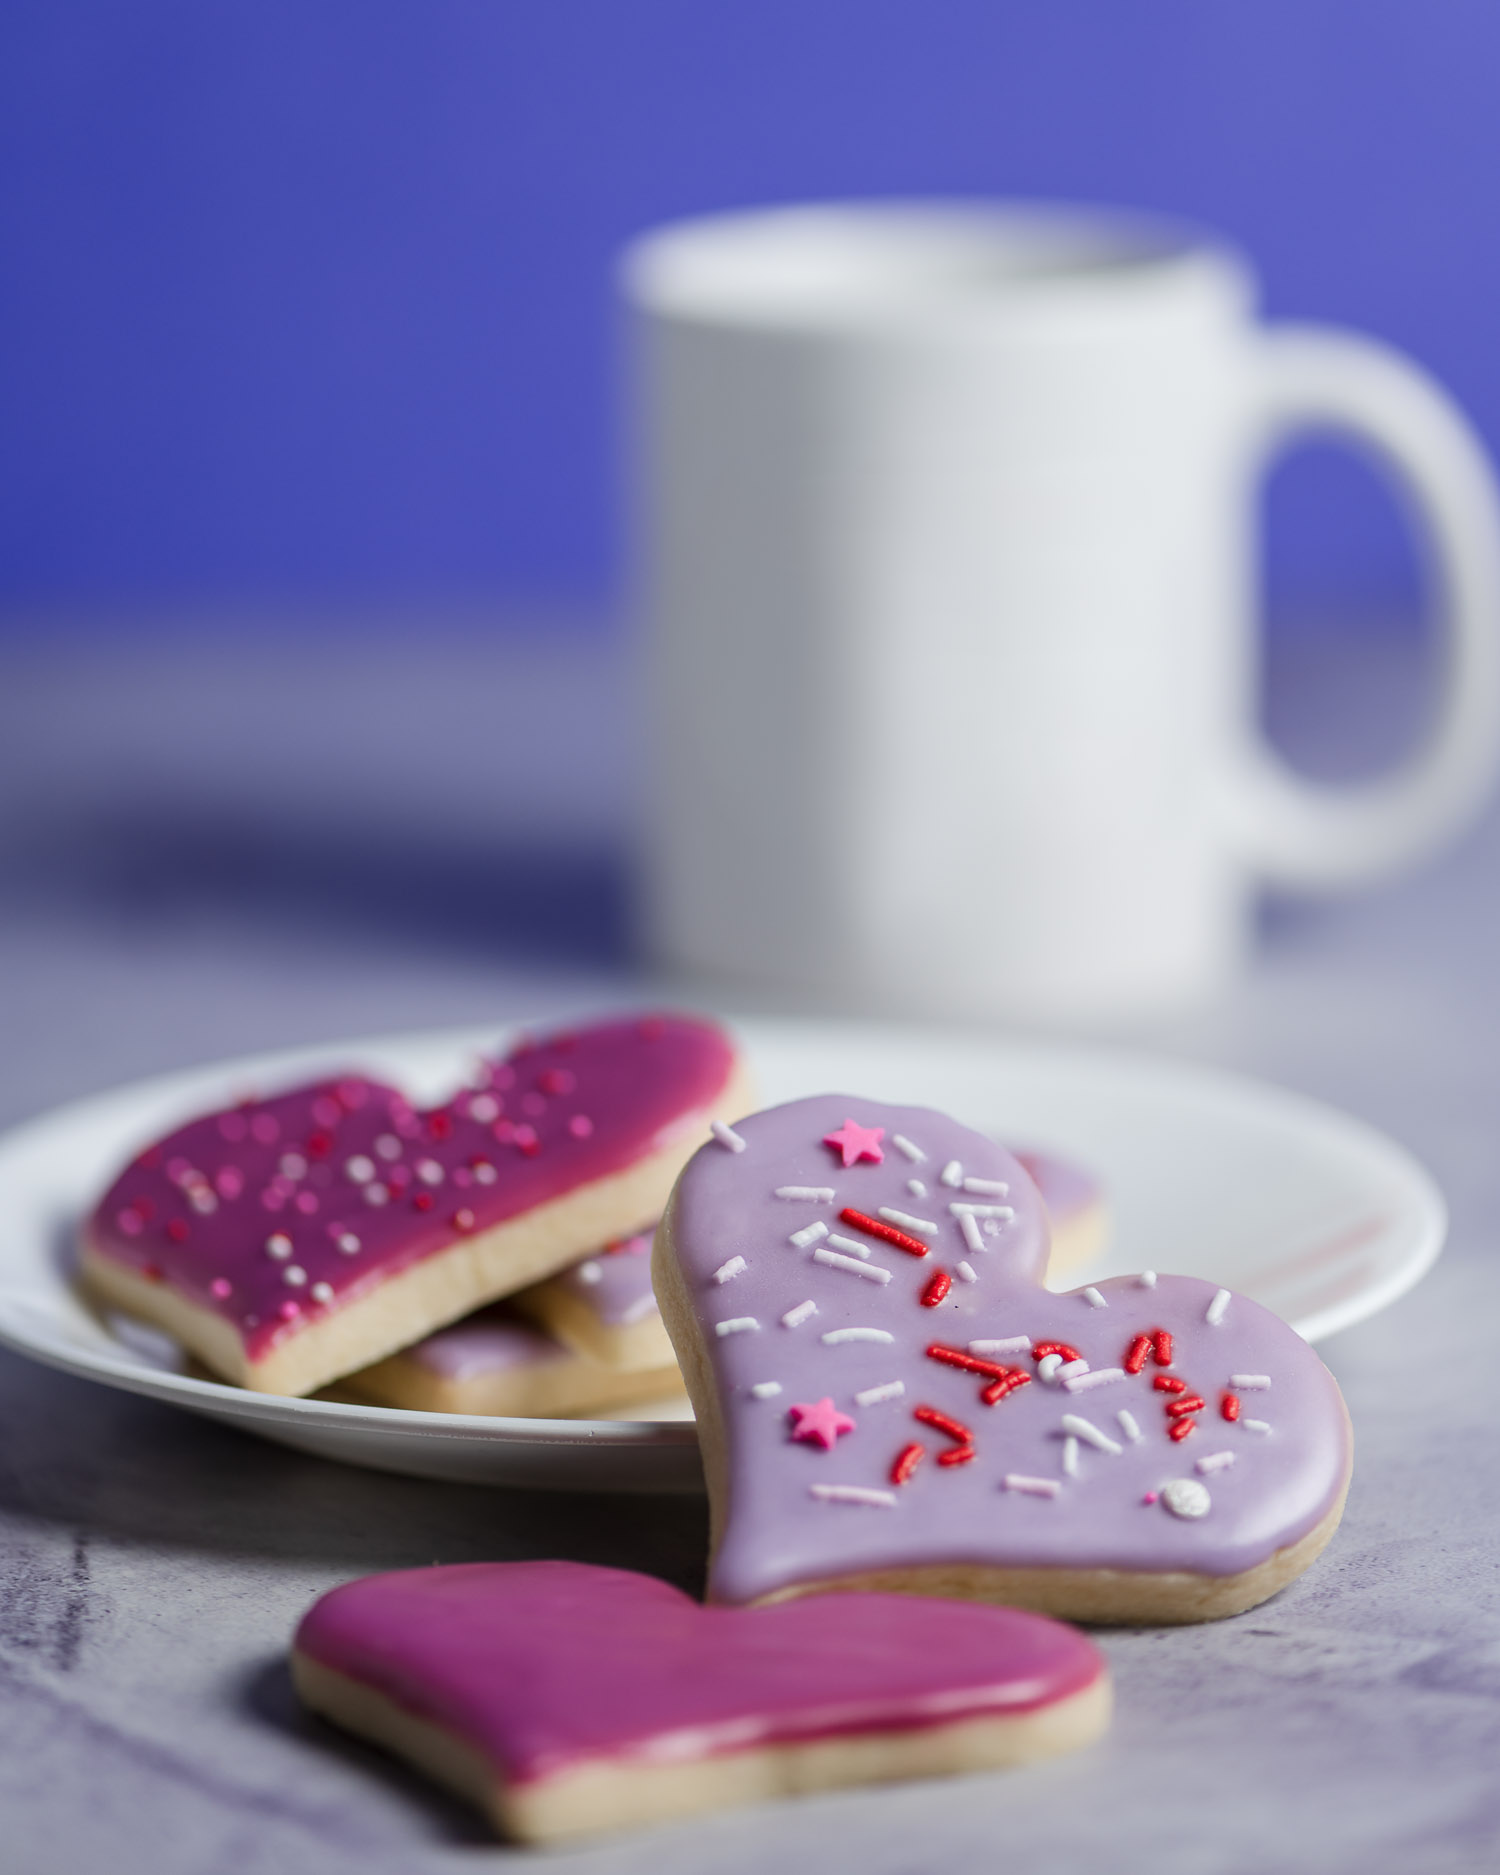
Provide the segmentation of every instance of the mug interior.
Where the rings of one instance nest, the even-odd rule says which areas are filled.
[[[1037,206],[898,203],[799,207],[724,216],[677,224],[643,237],[626,255],[625,284],[633,300],[653,311],[711,318],[815,324],[934,306],[978,311],[1011,301],[1168,281],[1209,263],[1217,270],[1228,256],[1196,231],[1143,217],[1103,211]]]

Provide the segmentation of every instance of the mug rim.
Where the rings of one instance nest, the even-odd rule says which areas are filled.
[[[692,217],[661,224],[632,239],[619,258],[618,281],[626,300],[648,315],[706,325],[809,332],[934,323],[993,325],[1013,317],[1202,301],[1244,305],[1254,296],[1254,270],[1235,244],[1191,221],[1132,209],[1040,199],[954,196],[877,198],[797,202]]]

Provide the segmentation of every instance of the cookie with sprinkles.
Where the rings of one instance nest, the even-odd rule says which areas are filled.
[[[222,1377],[265,1392],[300,1395],[362,1368],[490,1302],[555,1274],[600,1244],[642,1230],[659,1214],[673,1178],[697,1143],[747,1106],[747,1076],[732,1040],[714,1024],[686,1016],[654,1015],[603,1022],[529,1041],[478,1067],[471,1084],[437,1107],[420,1111],[395,1087],[357,1075],[332,1078],[193,1119],[142,1151],[115,1181],[83,1228],[83,1282],[102,1301],[165,1328]]]
[[[1014,1153],[1042,1195],[1050,1226],[1051,1244],[1048,1272],[1051,1281],[1092,1261],[1104,1249],[1109,1233],[1109,1208],[1100,1182],[1086,1166],[1064,1155],[1050,1151],[1013,1147]]]
[[[609,1369],[625,1372],[651,1370],[676,1375],[675,1357],[653,1292],[650,1261],[651,1230],[606,1244],[600,1251],[543,1282],[518,1293],[514,1299],[516,1308],[581,1357]]]
[[[1049,1227],[1039,1191],[1014,1155],[941,1113],[834,1094],[769,1109],[735,1124],[740,1151],[706,1143],[683,1170],[655,1239],[655,1286],[699,1422],[712,1510],[711,1599],[740,1605],[852,1587],[994,1600],[1101,1623],[1192,1621],[1240,1612],[1275,1592],[1312,1563],[1336,1529],[1348,1484],[1352,1445],[1343,1401],[1328,1369],[1288,1325],[1254,1302],[1196,1278],[1140,1273],[1057,1294],[1044,1289]]]
[[[293,1653],[294,1682],[312,1710],[400,1755],[478,1804],[505,1835],[543,1843],[638,1827],[752,1801],[830,1789],[1014,1767],[1090,1743],[1108,1724],[1111,1693],[1106,1665],[1089,1639],[1064,1624],[1014,1609],[967,1607],[948,1601],[854,1594],[759,1611],[701,1607],[673,1585],[626,1571],[554,1560],[421,1568],[353,1581],[321,1597],[300,1624]]]

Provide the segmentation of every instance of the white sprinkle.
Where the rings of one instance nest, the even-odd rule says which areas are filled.
[[[321,1281],[312,1285],[309,1293],[312,1299],[320,1304],[328,1304],[333,1301],[335,1292],[330,1284],[325,1281]]]
[[[1259,1374],[1231,1374],[1229,1378],[1230,1387],[1240,1391],[1269,1389],[1271,1385],[1271,1376]]]
[[[1077,1437],[1069,1436],[1064,1441],[1062,1460],[1063,1471],[1067,1476],[1074,1477],[1079,1476],[1079,1449]]]
[[[1270,1423],[1256,1418],[1242,1418],[1239,1423],[1243,1429],[1252,1431],[1261,1434],[1268,1434],[1272,1429]]]
[[[917,1217],[890,1207],[879,1207],[878,1214],[880,1218],[899,1227],[925,1235],[936,1235],[940,1227],[936,1222]]]
[[[266,1241],[265,1248],[269,1256],[277,1260],[284,1261],[289,1260],[293,1252],[292,1240],[285,1233],[273,1233]]]
[[[1029,1352],[1032,1345],[1031,1336],[1020,1335],[1005,1338],[972,1340],[967,1344],[969,1352],[979,1354]]]
[[[1002,1487],[1007,1490],[1040,1497],[1055,1498],[1062,1488],[1058,1481],[1008,1472],[1002,1480]]]
[[[1063,1383],[1067,1391],[1073,1394],[1126,1378],[1124,1369],[1117,1367],[1095,1370],[1064,1377]]]
[[[498,1102],[491,1095],[482,1093],[472,1097],[469,1103],[469,1117],[477,1123],[486,1125],[491,1123],[499,1117],[500,1110]]]
[[[435,1186],[443,1182],[445,1175],[442,1165],[434,1159],[426,1158],[418,1162],[416,1169],[417,1175],[424,1183]]]
[[[658,1312],[658,1305],[654,1294],[649,1291],[639,1296],[626,1307],[620,1318],[621,1322],[627,1326]]]
[[[961,1164],[957,1159],[947,1163],[940,1174],[940,1180],[946,1186],[956,1189],[961,1188],[963,1181],[963,1173]]]
[[[988,1249],[975,1218],[966,1212],[959,1217],[959,1225],[966,1245],[971,1251],[982,1252]]]
[[[815,1222],[791,1235],[789,1241],[798,1248],[805,1248],[817,1242],[829,1234],[827,1225],[821,1222]]]
[[[589,1285],[597,1284],[602,1280],[603,1272],[601,1264],[597,1260],[591,1259],[578,1266],[577,1275],[580,1281]]]
[[[835,1197],[835,1187],[785,1186],[776,1189],[774,1194],[778,1199],[803,1201],[817,1203],[831,1203]]]
[[[925,1162],[927,1156],[924,1151],[907,1138],[899,1134],[892,1134],[892,1143],[911,1161],[915,1163]]]
[[[301,1179],[308,1171],[308,1162],[304,1156],[295,1152],[283,1155],[279,1163],[279,1169],[283,1176],[295,1181]]]
[[[293,1264],[287,1266],[283,1272],[283,1279],[290,1287],[301,1287],[305,1285],[308,1279],[305,1270],[297,1265]]]
[[[781,1317],[782,1325],[794,1329],[817,1312],[817,1304],[810,1298],[794,1306]]]
[[[381,1183],[373,1181],[362,1188],[362,1195],[365,1202],[372,1207],[380,1207],[386,1203],[389,1195],[386,1187]]]
[[[1063,1363],[1061,1356],[1055,1353],[1050,1353],[1042,1357],[1038,1364],[1037,1377],[1046,1385],[1056,1384],[1058,1372]]]
[[[928,1194],[928,1187],[919,1179],[913,1178],[906,1181],[906,1189],[914,1196],[918,1198],[926,1198]]]
[[[1231,1292],[1221,1287],[1209,1303],[1205,1315],[1205,1321],[1210,1325],[1216,1326],[1221,1323],[1232,1299]]]
[[[1084,1299],[1095,1309],[1107,1308],[1108,1304],[1106,1299],[1096,1287],[1088,1285],[1081,1293]]]
[[[484,1160],[477,1160],[472,1167],[472,1175],[476,1183],[483,1185],[493,1185],[497,1180],[498,1174],[493,1164]]]
[[[347,1160],[344,1168],[348,1179],[357,1184],[365,1184],[375,1177],[376,1165],[367,1155],[359,1154]]]
[[[886,1344],[893,1342],[894,1336],[889,1332],[881,1329],[868,1327],[846,1327],[824,1332],[820,1338],[825,1345],[840,1345],[847,1342],[875,1342]]]
[[[1140,1442],[1143,1436],[1140,1427],[1132,1414],[1127,1409],[1120,1409],[1117,1413],[1117,1420],[1126,1438],[1131,1442]]]
[[[735,1255],[713,1272],[713,1280],[719,1284],[725,1283],[744,1271],[749,1266],[743,1256]]]
[[[830,1267],[839,1269],[881,1284],[889,1283],[892,1273],[884,1268],[839,1255],[820,1246],[813,1254],[813,1260]]]
[[[855,1403],[863,1407],[902,1397],[905,1393],[904,1383],[900,1380],[893,1381],[859,1391],[854,1396]]]
[[[1075,1414],[1064,1414],[1061,1424],[1064,1431],[1084,1440],[1099,1450],[1110,1455],[1119,1455],[1123,1449],[1117,1442],[1101,1431],[1089,1421]]]
[[[968,1192],[1004,1197],[1009,1194],[1009,1184],[1003,1181],[991,1180],[973,1176],[964,1176],[961,1188]]]
[[[748,1316],[721,1321],[715,1325],[715,1332],[720,1338],[743,1332],[760,1330],[758,1319]]]
[[[1224,1450],[1200,1458],[1196,1464],[1196,1469],[1200,1474],[1207,1475],[1226,1469],[1234,1463],[1236,1457],[1232,1451]]]
[[[977,1273],[967,1261],[961,1260],[956,1264],[956,1272],[963,1281],[974,1284],[978,1279]]]
[[[868,1260],[871,1255],[871,1249],[862,1242],[831,1232],[828,1237],[829,1244],[848,1254],[855,1256],[863,1260]]]
[[[967,1214],[982,1218],[1013,1219],[1015,1215],[1014,1209],[1010,1206],[977,1204],[956,1201],[949,1204],[949,1211],[952,1216],[960,1218]]]
[[[751,1385],[749,1390],[752,1396],[757,1399],[766,1399],[778,1396],[782,1391],[781,1383],[774,1381],[765,1381]]]
[[[1139,1286],[1150,1289],[1155,1287],[1157,1280],[1156,1271],[1148,1270],[1140,1273],[1137,1280]]]
[[[1161,1488],[1160,1498],[1169,1512],[1180,1518],[1192,1520],[1205,1516],[1211,1507],[1211,1498],[1206,1488],[1194,1478],[1174,1479]]]
[[[1069,1381],[1086,1375],[1089,1371],[1089,1363],[1081,1358],[1065,1363],[1056,1370],[1057,1380],[1066,1386]]]
[[[814,1484],[809,1486],[810,1494],[821,1500],[879,1507],[894,1507],[897,1501],[894,1492],[857,1486],[826,1484]]]
[[[714,1120],[709,1127],[714,1138],[722,1145],[734,1153],[739,1153],[745,1150],[747,1143],[745,1139],[722,1121]]]
[[[338,1249],[345,1255],[351,1255],[358,1254],[362,1247],[361,1241],[357,1235],[352,1232],[342,1232],[336,1240]]]
[[[396,1135],[387,1133],[379,1136],[375,1142],[375,1150],[380,1156],[388,1161],[394,1161],[402,1156],[402,1142]]]

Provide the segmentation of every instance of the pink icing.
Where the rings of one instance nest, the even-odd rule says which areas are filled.
[[[234,1322],[252,1359],[261,1357],[303,1323],[453,1243],[620,1171],[702,1120],[731,1077],[734,1056],[725,1034],[706,1022],[677,1015],[606,1022],[523,1045],[484,1069],[483,1082],[429,1111],[415,1111],[398,1089],[355,1075],[326,1080],[195,1119],[144,1151],[117,1179],[86,1226],[91,1246]]]
[[[332,1591],[313,1606],[295,1636],[299,1654],[364,1684],[478,1749],[506,1782],[534,1782],[599,1756],[679,1763],[753,1746],[949,1723],[965,1717],[1035,1710],[1091,1686],[1104,1668],[1087,1638],[1058,1621],[1009,1609],[886,1595],[840,1595],[753,1611],[705,1609],[665,1582],[627,1572],[565,1561],[440,1566],[371,1577]]]

